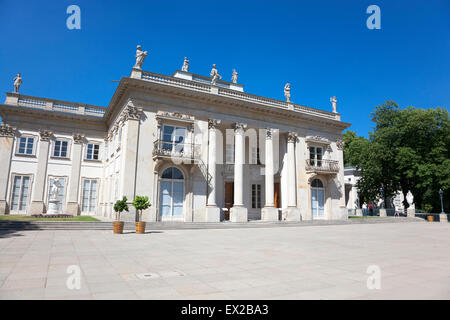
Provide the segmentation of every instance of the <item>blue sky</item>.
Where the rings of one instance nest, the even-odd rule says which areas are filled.
[[[370,114],[375,106],[391,99],[403,107],[412,106],[424,108],[441,106],[448,109],[450,100],[450,0],[412,1],[366,1],[362,0],[330,1],[232,1],[78,1],[10,1],[0,0],[0,89],[4,92],[13,91],[12,80],[17,72],[22,72],[24,81],[20,92],[24,94],[106,106],[118,83],[109,82],[130,74],[137,43],[150,52],[143,69],[170,75],[181,66],[185,55],[190,59],[190,72],[208,75],[212,64],[216,63],[220,74],[228,81],[234,67],[239,73],[239,83],[244,84],[246,92],[283,100],[283,88],[286,81],[291,83],[292,100],[296,103],[331,111],[330,96],[336,95],[342,120],[353,124],[350,128],[366,138],[371,127]],[[66,7],[76,3],[81,9],[81,30],[67,30],[66,25]],[[365,26],[368,15],[365,10],[372,3],[381,8],[381,30],[370,30]]]

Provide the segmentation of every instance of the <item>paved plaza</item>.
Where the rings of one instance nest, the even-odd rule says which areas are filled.
[[[395,223],[259,228],[180,230],[160,230],[140,235],[130,232],[118,236],[104,230],[80,231],[13,231],[0,233],[0,299],[7,299],[450,299],[450,224],[418,222]],[[79,266],[81,273],[80,289],[69,289],[66,283],[71,274],[67,273],[69,266]],[[368,273],[368,267],[370,272],[379,268],[381,289],[368,289],[367,280],[377,274]]]

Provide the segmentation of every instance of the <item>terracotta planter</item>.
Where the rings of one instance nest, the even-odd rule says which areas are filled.
[[[136,233],[139,234],[144,234],[145,232],[145,230],[146,222],[136,222]]]
[[[434,216],[432,215],[428,215],[427,218],[428,223],[429,222],[433,222],[434,220]]]
[[[123,233],[124,223],[125,222],[119,221],[114,221],[113,224],[113,233],[116,234],[121,234]]]

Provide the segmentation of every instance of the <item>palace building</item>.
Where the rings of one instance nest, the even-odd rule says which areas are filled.
[[[233,70],[232,82],[222,81],[214,65],[210,77],[190,73],[186,57],[182,69],[169,76],[141,70],[146,54],[138,47],[135,64],[130,75],[121,79],[107,108],[90,105],[24,95],[18,92],[22,79],[15,80],[16,92],[6,93],[6,100],[0,107],[2,122],[0,129],[0,214],[44,214],[48,212],[51,193],[58,196],[57,211],[64,214],[114,217],[113,203],[124,196],[131,202],[136,195],[148,196],[152,206],[144,212],[143,221],[216,222],[226,220],[237,222],[252,220],[274,221],[278,220],[347,219],[344,176],[342,131],[350,125],[341,121],[336,109],[336,98],[331,98],[333,113],[290,102],[290,85],[285,87],[286,102],[246,93],[237,80],[237,72]],[[124,216],[124,220],[134,220],[134,213],[130,205],[130,212]],[[55,183],[59,189],[52,188]]]

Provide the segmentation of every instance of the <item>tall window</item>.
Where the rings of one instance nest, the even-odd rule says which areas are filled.
[[[20,154],[28,155],[32,155],[33,154],[34,146],[34,137],[20,137],[19,141],[19,145],[18,152]]]
[[[225,152],[226,156],[226,163],[231,164],[235,163],[234,162],[234,135],[232,135],[228,134],[227,136],[226,134],[226,148]]]
[[[173,220],[182,219],[183,215],[184,184],[184,177],[182,172],[178,169],[174,167],[169,168],[165,169],[161,176],[160,185],[160,211],[161,219],[166,220]]]
[[[252,208],[261,208],[261,185],[259,184],[252,184]]]
[[[59,179],[59,181],[61,185],[58,189],[58,194],[59,206],[58,208],[59,212],[62,212],[62,208],[63,204],[65,190],[66,180],[65,178],[55,178],[51,177],[49,181],[48,198],[49,200],[51,196],[51,190],[53,186],[55,179]]]
[[[68,142],[64,140],[56,140],[54,146],[53,156],[56,157],[66,158],[67,157],[68,147]]]
[[[99,158],[99,144],[89,143],[87,146],[86,159],[89,160],[98,160]]]
[[[105,151],[104,149],[105,153],[105,159],[108,159],[109,157],[109,153],[108,155],[109,151],[109,142],[107,141],[106,140],[104,145]]]
[[[11,211],[21,211],[25,212],[27,208],[29,191],[30,177],[28,176],[21,176],[19,175],[14,177],[12,194],[11,205]]]
[[[162,149],[168,151],[174,152],[178,152],[182,153],[184,150],[185,139],[187,134],[187,129],[183,127],[179,127],[168,125],[163,125],[163,132],[162,141],[164,142],[162,145]]]
[[[94,212],[96,208],[97,196],[97,180],[93,179],[84,179],[83,182],[82,204],[82,211],[85,212]]]
[[[317,147],[311,146],[310,148],[309,146],[310,160],[310,164],[313,165],[318,166],[320,167],[322,165],[323,151],[322,147]]]

